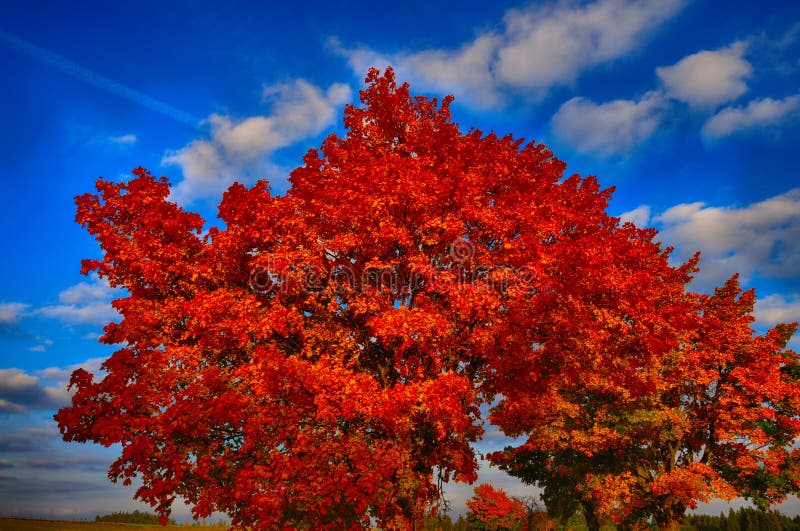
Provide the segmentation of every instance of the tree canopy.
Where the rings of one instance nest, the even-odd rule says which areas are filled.
[[[475,487],[474,496],[467,500],[466,504],[469,511],[468,518],[474,529],[495,531],[504,530],[521,529],[526,520],[526,507],[521,501],[511,498],[501,489],[496,489],[489,484],[484,483]]]
[[[121,346],[103,365],[103,379],[78,369],[72,376],[73,402],[55,416],[66,440],[122,445],[122,454],[108,472],[113,480],[143,480],[136,494],[166,518],[176,496],[185,499],[199,518],[221,510],[238,526],[344,529],[366,527],[373,520],[386,529],[406,529],[441,502],[443,481],[475,481],[478,463],[473,445],[482,435],[481,405],[496,404],[489,419],[510,436],[526,436],[526,443],[491,456],[497,464],[526,481],[544,486],[548,510],[558,515],[581,508],[590,515],[669,522],[698,499],[739,494],[767,503],[797,490],[794,456],[786,447],[798,434],[797,356],[783,347],[794,329],[785,325],[759,337],[751,331],[752,292],[741,294],[734,280],[710,297],[686,289],[697,260],[673,267],[654,230],[623,223],[606,212],[612,189],[602,190],[594,177],[564,176],[565,166],[544,145],[472,130],[465,133],[450,119],[450,101],[410,95],[408,84],[397,85],[392,71],[372,70],[358,106],[344,109],[345,137],[331,135],[291,173],[288,193],[273,196],[266,181],[229,187],[218,208],[221,225],[204,232],[205,220],[170,201],[170,183],[139,167],[128,182],[97,181],[97,193],[77,197],[77,219],[101,243],[102,258],[83,261],[83,273],[93,271],[128,293],[113,303],[123,318],[106,326],[101,342]]]
[[[536,395],[535,388],[508,395],[495,409],[491,419],[510,433],[527,435],[527,442],[494,454],[490,458],[512,474],[543,487],[545,500],[552,513],[566,518],[580,507],[591,529],[603,515],[619,523],[647,522],[650,518],[665,526],[679,521],[686,510],[712,498],[731,499],[742,495],[763,509],[798,490],[798,452],[791,446],[800,433],[798,414],[800,391],[797,354],[784,349],[795,326],[781,325],[760,337],[751,330],[754,292],[742,292],[735,276],[712,295],[687,294],[693,302],[692,321],[678,331],[679,344],[650,363],[616,368],[612,371],[653,372],[652,387],[637,393],[625,386],[599,391],[582,382],[560,381],[552,394],[567,407],[573,407],[576,415],[557,414],[562,423],[554,425],[552,412],[534,408],[525,409],[525,416],[511,414],[518,409],[548,399]],[[611,379],[598,366],[595,376],[604,383]]]

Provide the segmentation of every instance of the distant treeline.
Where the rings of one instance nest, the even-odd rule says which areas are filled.
[[[749,508],[743,508],[735,511],[731,509],[727,515],[721,513],[719,516],[693,515],[686,517],[681,529],[703,531],[772,531],[795,530],[800,531],[800,515],[792,518],[775,511],[765,511]]]
[[[685,518],[680,527],[682,531],[800,531],[800,515],[792,518],[776,511],[765,511],[749,508],[744,508],[737,510],[731,509],[727,515],[722,513],[718,516],[702,515],[690,515]],[[467,531],[484,529],[484,527],[468,518],[460,517],[454,523],[448,515],[426,518],[423,526],[424,530],[449,531]],[[159,518],[153,514],[136,510],[132,512],[117,512],[103,516],[96,516],[95,522],[160,525]],[[575,521],[565,525],[552,522],[549,525],[538,519],[533,525],[533,529],[576,529],[585,528],[583,522]],[[602,529],[614,529],[613,525],[605,524]],[[175,520],[170,519],[170,525],[177,525]],[[209,525],[205,522],[193,525]],[[521,523],[520,529],[524,529],[525,525]],[[215,525],[226,526],[221,522]]]
[[[681,531],[800,531],[800,515],[792,518],[776,511],[766,511],[750,508],[744,508],[737,510],[730,510],[726,516],[723,512],[719,516],[701,515],[692,515],[685,517],[680,527]],[[448,515],[426,518],[423,529],[427,531],[467,531],[482,530],[487,528],[469,518],[459,517],[457,521],[452,521]],[[531,531],[546,530],[585,530],[586,527],[582,517],[578,514],[565,524],[560,524],[543,517],[537,517],[530,527]],[[604,531],[610,531],[617,528],[612,524],[607,522],[600,528]],[[523,530],[527,528],[526,524],[521,522],[518,529]]]
[[[139,524],[158,525],[160,524],[159,517],[153,514],[136,510],[132,512],[117,512],[103,516],[97,515],[94,522],[116,523]],[[170,519],[169,523],[172,525],[178,525],[175,520]]]
[[[463,516],[459,516],[458,520],[455,523],[448,515],[430,517],[426,517],[422,528],[426,531],[470,531],[477,528],[469,523]]]

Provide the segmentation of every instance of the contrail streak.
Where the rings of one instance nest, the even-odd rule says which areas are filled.
[[[32,44],[0,29],[0,42],[11,48],[27,55],[39,62],[52,67],[85,82],[178,121],[194,127],[200,122],[199,118],[169,105],[81,66],[61,56]]]

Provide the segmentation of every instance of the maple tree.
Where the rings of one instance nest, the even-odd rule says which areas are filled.
[[[592,178],[562,178],[563,166],[544,146],[472,131],[464,135],[450,119],[449,102],[410,96],[407,85],[396,86],[392,72],[370,71],[361,109],[350,105],[345,112],[346,137],[328,137],[319,151],[311,149],[291,176],[291,190],[275,198],[264,181],[249,189],[236,183],[225,194],[218,210],[224,225],[201,236],[204,220],[169,201],[169,184],[139,168],[129,182],[97,181],[98,193],[79,196],[77,220],[100,242],[103,257],[83,262],[83,273],[94,271],[128,294],[112,303],[123,319],[106,327],[102,342],[123,345],[102,365],[107,375],[98,380],[82,369],[72,374],[73,404],[55,415],[66,440],[122,444],[122,454],[109,470],[112,479],[128,482],[137,475],[143,483],[135,494],[166,516],[176,496],[187,500],[197,518],[222,510],[238,525],[345,528],[366,525],[374,518],[384,527],[407,527],[440,498],[439,480],[475,480],[477,465],[471,444],[481,436],[479,405],[486,395],[478,390],[496,343],[510,298],[524,298],[529,290],[532,242],[549,263],[559,261],[556,239],[589,230],[601,221],[608,197]]]
[[[517,529],[521,529],[526,519],[526,507],[521,501],[509,497],[503,489],[495,489],[492,485],[484,483],[475,487],[474,496],[465,501],[469,511],[468,518],[474,528],[495,531]]]
[[[735,275],[711,296],[685,292],[689,321],[675,331],[676,344],[656,359],[631,369],[638,373],[651,372],[653,386],[638,394],[629,387],[599,389],[586,380],[581,382],[561,381],[557,387],[539,392],[527,386],[519,395],[509,394],[497,407],[491,418],[510,433],[528,435],[527,442],[491,455],[493,461],[512,474],[544,488],[543,497],[551,513],[564,519],[579,509],[593,530],[606,518],[625,525],[655,521],[662,528],[676,527],[687,509],[696,507],[698,500],[747,498],[763,509],[800,490],[800,452],[791,446],[800,435],[800,364],[797,354],[784,348],[798,325],[779,325],[760,336],[752,331],[754,291],[742,292]],[[546,400],[553,400],[566,412],[556,414],[560,422],[554,423],[552,411],[526,410],[523,417],[519,409]],[[596,377],[606,382],[614,376],[598,366]]]
[[[671,424],[685,409],[686,381],[702,381],[692,370],[713,345],[739,365],[728,344],[712,335],[712,299],[695,296],[685,289],[696,262],[673,267],[654,230],[621,223],[606,212],[612,189],[602,190],[594,177],[564,176],[565,166],[544,145],[472,130],[462,133],[450,117],[450,101],[410,95],[408,84],[397,85],[392,71],[372,70],[358,106],[345,107],[345,136],[332,135],[306,154],[285,196],[273,196],[267,183],[230,186],[218,207],[222,225],[203,231],[206,221],[169,200],[170,184],[139,167],[128,182],[97,181],[97,193],[77,197],[77,220],[100,242],[102,258],[83,261],[82,273],[94,271],[127,294],[112,303],[123,318],[106,326],[101,342],[122,346],[104,363],[102,379],[78,369],[72,377],[73,403],[55,416],[65,440],[123,446],[108,475],[114,480],[142,480],[135,496],[153,505],[165,519],[175,498],[184,498],[198,518],[221,510],[239,527],[353,529],[376,523],[387,529],[408,529],[441,504],[443,482],[476,480],[477,462],[472,446],[482,435],[480,406],[500,400],[490,418],[510,436],[528,435],[526,444],[493,457],[497,463],[524,479],[544,486],[549,511],[558,497],[567,509],[638,519],[667,507],[672,515],[696,498],[726,493],[707,472],[732,457],[731,449],[641,486],[629,478],[641,469],[658,470],[660,461],[637,452],[639,439],[665,442]],[[735,435],[776,434],[774,449],[791,431],[795,387],[774,371],[795,359],[781,350],[780,359],[758,370],[785,384],[775,427]],[[743,493],[767,492],[770,501],[794,488],[776,452],[768,479],[758,458],[747,484],[726,482]],[[739,330],[744,345],[753,340],[765,353],[788,335],[788,327],[758,340]],[[697,481],[713,487],[679,492]],[[754,408],[748,426],[764,422]],[[716,405],[740,407],[721,395]]]

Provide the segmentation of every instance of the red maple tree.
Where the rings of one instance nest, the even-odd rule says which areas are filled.
[[[95,271],[129,295],[113,302],[123,319],[106,327],[102,342],[125,345],[105,362],[102,380],[80,369],[72,376],[73,404],[56,415],[64,439],[122,445],[122,454],[109,471],[112,479],[127,481],[137,475],[143,482],[136,495],[166,516],[176,496],[187,500],[198,518],[222,510],[238,525],[349,528],[367,524],[373,518],[386,527],[407,528],[440,498],[439,480],[475,480],[477,464],[471,444],[481,436],[478,406],[489,396],[479,389],[496,354],[511,300],[530,296],[535,274],[561,261],[559,242],[601,229],[609,193],[600,191],[594,179],[562,178],[563,164],[542,146],[473,131],[463,135],[450,119],[449,102],[410,96],[407,85],[396,86],[391,70],[382,75],[372,70],[361,96],[364,107],[348,107],[345,113],[346,137],[329,136],[319,151],[311,149],[292,176],[288,194],[275,198],[264,181],[249,189],[236,183],[225,193],[218,212],[225,226],[200,235],[205,221],[168,200],[169,184],[139,168],[130,182],[97,181],[98,194],[79,196],[77,220],[100,242],[104,257],[83,262],[83,272]]]
[[[754,292],[742,292],[735,276],[712,295],[699,295],[687,291],[680,297],[689,304],[681,325],[673,329],[674,344],[644,363],[620,352],[612,353],[619,360],[616,366],[595,365],[583,371],[581,380],[563,379],[547,389],[536,386],[542,376],[527,374],[517,379],[518,388],[508,390],[490,417],[508,434],[528,436],[524,443],[490,455],[492,461],[519,478],[544,488],[543,497],[551,514],[565,519],[579,509],[593,530],[606,518],[625,525],[656,523],[662,528],[677,528],[686,510],[713,498],[745,497],[764,508],[800,490],[800,452],[791,447],[800,435],[800,358],[785,346],[798,325],[780,325],[760,336],[752,330]],[[645,389],[613,383],[624,373],[648,376]],[[535,404],[552,404],[547,409],[531,407]]]
[[[526,507],[520,500],[510,498],[503,489],[495,489],[492,485],[484,483],[475,487],[474,496],[465,501],[469,511],[468,518],[475,528],[495,531],[517,529],[521,529],[526,519]]]

